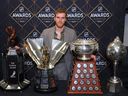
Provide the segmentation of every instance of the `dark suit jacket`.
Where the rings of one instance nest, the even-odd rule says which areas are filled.
[[[65,59],[63,60],[59,60],[61,61],[59,62],[55,65],[54,72],[54,74],[56,78],[56,79],[61,80],[67,80],[70,73],[72,69],[72,65],[73,59],[72,54],[70,50],[70,49],[69,47],[66,53],[61,59]],[[49,48],[50,49],[51,49],[52,41],[52,39],[54,39],[55,26],[44,30],[41,35],[42,38],[43,36],[44,40],[45,46],[46,44]],[[65,26],[64,29],[64,41],[67,42],[71,42],[75,40],[76,38],[76,32],[72,29]],[[65,62],[60,62],[63,61]]]

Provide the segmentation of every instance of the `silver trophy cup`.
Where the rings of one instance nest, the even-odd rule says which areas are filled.
[[[108,82],[108,88],[109,92],[116,93],[118,93],[119,92],[121,87],[122,87],[122,82],[120,78],[116,76],[118,75],[116,73],[117,68],[117,64],[118,65],[120,60],[123,59],[124,56],[126,55],[127,51],[125,47],[120,40],[118,36],[114,39],[114,41],[109,44],[107,48],[107,54],[108,58],[110,58],[113,62],[114,76],[111,77]]]
[[[37,65],[36,76],[35,80],[35,84],[34,86],[36,91],[41,92],[50,92],[55,91],[57,87],[56,84],[56,80],[54,78],[53,70],[55,65],[65,53],[68,48],[68,43],[62,41],[56,40],[52,40],[52,49],[48,49],[48,47],[43,44],[43,38],[41,38],[29,39],[31,38],[27,39],[24,45],[24,46],[26,50],[29,55]]]
[[[79,60],[91,60],[91,58],[92,60],[91,55],[97,52],[99,48],[99,46],[97,42],[98,41],[92,40],[78,39],[72,43],[72,46],[74,46],[73,51],[76,55],[76,58]]]

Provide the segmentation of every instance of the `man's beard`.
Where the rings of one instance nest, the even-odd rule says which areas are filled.
[[[57,24],[56,22],[56,26],[59,28],[63,28],[63,27],[65,23],[63,24]]]

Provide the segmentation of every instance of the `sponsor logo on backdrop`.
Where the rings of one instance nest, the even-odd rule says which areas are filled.
[[[68,20],[67,22],[73,26],[75,26],[83,19],[85,15],[79,7],[75,5],[73,5],[67,10],[67,14]]]
[[[25,39],[28,38],[39,38],[40,34],[40,32],[36,29],[35,28],[30,32],[29,33],[25,38]]]
[[[37,13],[36,17],[37,15],[37,19],[38,17],[40,21],[46,26],[48,26],[53,23],[54,13],[54,11],[52,7],[48,5],[44,7]]]
[[[79,39],[80,38],[87,40],[96,40],[96,39],[92,33],[91,34],[90,30],[86,29],[79,35]]]
[[[107,64],[107,63],[104,57],[99,54],[96,56],[96,62],[97,70],[102,71],[106,68]]]
[[[101,3],[93,9],[89,15],[89,18],[99,27],[100,27],[113,15],[106,9],[108,8],[105,8]]]
[[[28,54],[26,54],[26,56],[24,60],[24,64],[23,62],[24,66],[24,71],[27,72],[33,68],[35,64],[31,58],[30,58]]]
[[[16,21],[16,23],[17,23],[22,27],[33,17],[32,13],[24,6],[26,5],[20,4],[19,6],[14,9],[14,10],[10,15],[12,19]]]

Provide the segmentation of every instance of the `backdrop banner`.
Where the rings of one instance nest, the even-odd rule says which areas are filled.
[[[17,35],[21,40],[23,42],[28,38],[35,38],[39,37],[41,33],[44,29],[54,25],[53,16],[54,18],[54,12],[56,8],[62,7],[67,9],[67,14],[68,20],[66,23],[67,26],[72,28],[76,30],[78,38],[89,39],[94,39],[99,43],[100,49],[96,59],[96,64],[99,71],[100,72],[101,72],[105,69],[107,64],[109,64],[109,63],[106,58],[106,49],[109,42],[114,39],[116,35],[119,35],[122,40],[123,34],[123,32],[119,30],[121,32],[118,32],[115,28],[115,23],[114,24],[115,19],[113,18],[115,18],[114,14],[116,14],[115,10],[114,9],[116,6],[116,0],[0,0],[0,13],[1,11],[0,20],[0,29],[1,33],[0,38],[0,53],[4,52],[6,48],[7,33],[5,32],[5,28],[10,25],[11,25],[16,28],[16,33]],[[34,76],[31,76],[32,72],[35,67],[33,61],[29,58],[30,59],[25,59],[24,65],[26,66],[25,69],[25,74],[26,72],[28,78],[32,78]],[[118,16],[117,14],[116,19],[116,21],[119,21]],[[116,22],[120,25],[122,21],[118,22]],[[120,5],[120,9],[123,8],[121,4]],[[116,28],[121,28],[119,27],[116,26]],[[27,74],[29,73],[30,75]]]

